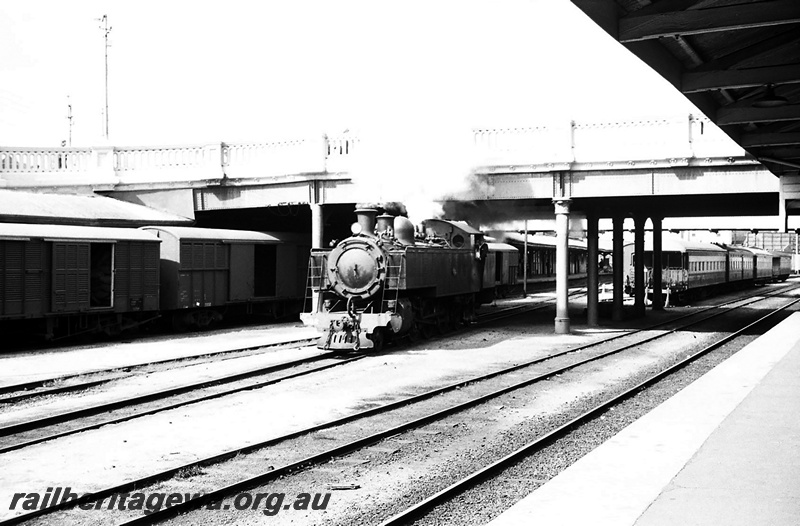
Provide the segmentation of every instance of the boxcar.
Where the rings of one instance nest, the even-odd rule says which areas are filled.
[[[240,310],[246,313],[260,312],[276,317],[301,311],[304,292],[305,269],[308,258],[308,242],[292,234],[270,234],[261,232],[185,227],[148,227],[142,227],[162,240],[161,257],[161,310],[172,318],[173,327],[180,330],[190,326],[202,328],[222,319],[229,309]]]
[[[505,297],[511,288],[517,284],[520,253],[518,249],[510,244],[493,242],[486,243],[488,250],[484,265],[483,284],[484,288],[494,288],[494,296]]]
[[[151,311],[155,315],[159,300],[159,239],[150,233],[135,229],[77,226],[4,223],[0,225],[0,320],[22,320],[14,324],[14,329],[34,333],[42,332],[48,337],[65,336],[85,331],[101,330],[115,334],[125,325],[138,323],[145,315],[128,316]]]
[[[772,252],[772,277],[773,281],[785,281],[792,274],[792,254],[781,252]]]

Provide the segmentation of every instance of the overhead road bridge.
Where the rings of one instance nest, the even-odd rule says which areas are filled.
[[[706,118],[691,116],[612,122],[555,122],[519,128],[474,130],[472,145],[464,152],[472,169],[452,180],[451,190],[427,198],[444,203],[445,210],[452,219],[466,219],[486,225],[509,220],[550,219],[566,254],[570,218],[587,230],[589,261],[597,259],[597,226],[600,218],[613,218],[616,241],[626,218],[634,218],[637,234],[643,237],[644,223],[649,217],[658,232],[664,217],[697,216],[773,216],[777,219],[787,193],[780,180]],[[323,211],[324,206],[376,200],[358,172],[364,158],[376,155],[356,133],[251,144],[222,143],[168,147],[0,148],[0,186],[9,189],[94,192],[191,218],[198,212],[232,211],[288,205],[308,205],[311,212],[312,244],[324,246]],[[569,332],[565,293],[559,305],[555,329]],[[396,159],[413,154],[414,136],[397,145]],[[597,323],[596,298],[589,300],[589,324]],[[615,317],[622,317],[622,293],[615,297]],[[613,264],[620,274],[614,278],[621,288],[623,262]],[[376,172],[368,175],[380,184],[392,184]],[[557,277],[566,281],[567,272],[556,262]],[[390,170],[396,161],[394,157],[379,160]],[[597,279],[590,264],[590,283]],[[614,253],[621,258],[621,245]],[[385,200],[403,200],[394,196]]]
[[[741,201],[747,201],[751,215],[777,215],[777,200],[781,191],[779,180],[705,118],[693,116],[614,122],[569,122],[542,124],[523,128],[475,130],[472,148],[465,152],[473,169],[452,182],[452,192],[430,198],[442,201],[517,201],[514,208],[532,208],[525,201],[568,197],[572,199],[622,199],[667,198],[671,216],[741,213]],[[157,206],[188,217],[199,211],[276,206],[284,204],[337,204],[372,198],[355,181],[357,167],[364,156],[373,155],[358,135],[309,137],[255,144],[222,143],[168,147],[16,148],[0,147],[0,188],[42,191],[91,191]],[[396,148],[396,157],[413,155],[414,137],[410,137]],[[552,218],[551,207],[532,213]],[[619,209],[620,203],[609,201],[607,208]],[[719,211],[697,211],[712,205]],[[380,182],[382,174],[369,174]],[[385,159],[388,168],[394,159]]]

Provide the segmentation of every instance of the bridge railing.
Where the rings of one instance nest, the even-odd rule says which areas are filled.
[[[202,145],[71,148],[0,148],[0,186],[21,187],[60,185],[164,184],[174,182],[204,181],[210,179],[254,179],[296,175],[346,172],[358,142],[358,138],[346,135],[338,137],[323,136],[282,140],[264,143],[218,143]]]
[[[15,148],[14,148],[12,149],[0,149],[0,172],[11,173],[19,173],[80,172],[88,169],[92,152],[90,148],[72,149]]]
[[[200,182],[217,179],[246,180],[304,175],[349,173],[364,146],[357,135],[344,133],[337,136],[314,136],[260,143],[217,143],[204,145],[72,148],[0,148],[0,186],[15,187],[136,184],[164,185],[175,182]],[[690,117],[591,123],[565,122],[526,128],[473,130],[473,164],[477,167],[495,167],[502,171],[504,167],[533,165],[535,169],[564,169],[564,165],[592,165],[596,162],[635,165],[641,161],[676,160],[728,157],[744,157],[745,152],[706,118]]]
[[[580,122],[558,123],[534,128],[490,129],[475,130],[476,161],[480,166],[537,165],[576,163],[588,164],[595,163],[648,161],[727,157],[745,157],[745,151],[708,119],[691,115],[687,118],[659,118],[611,122]]]

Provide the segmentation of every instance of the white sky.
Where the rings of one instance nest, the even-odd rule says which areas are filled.
[[[72,145],[82,146],[102,144],[103,40],[97,19],[107,13],[111,27],[109,57],[110,142],[116,145],[145,145],[217,142],[257,142],[268,138],[374,129],[393,130],[392,134],[441,136],[459,128],[532,126],[558,120],[596,120],[698,113],[676,90],[600,30],[567,0],[407,0],[391,3],[371,0],[195,1],[119,1],[11,0],[0,3],[0,146],[57,146],[68,137],[67,96],[73,108]]]

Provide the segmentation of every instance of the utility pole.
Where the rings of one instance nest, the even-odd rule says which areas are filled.
[[[103,30],[104,40],[105,62],[105,103],[104,118],[105,116],[104,135],[105,139],[108,140],[109,136],[109,125],[108,102],[108,51],[109,45],[108,40],[108,36],[112,28],[108,26],[108,17],[104,14],[101,19],[96,19],[104,24],[98,27]]]

